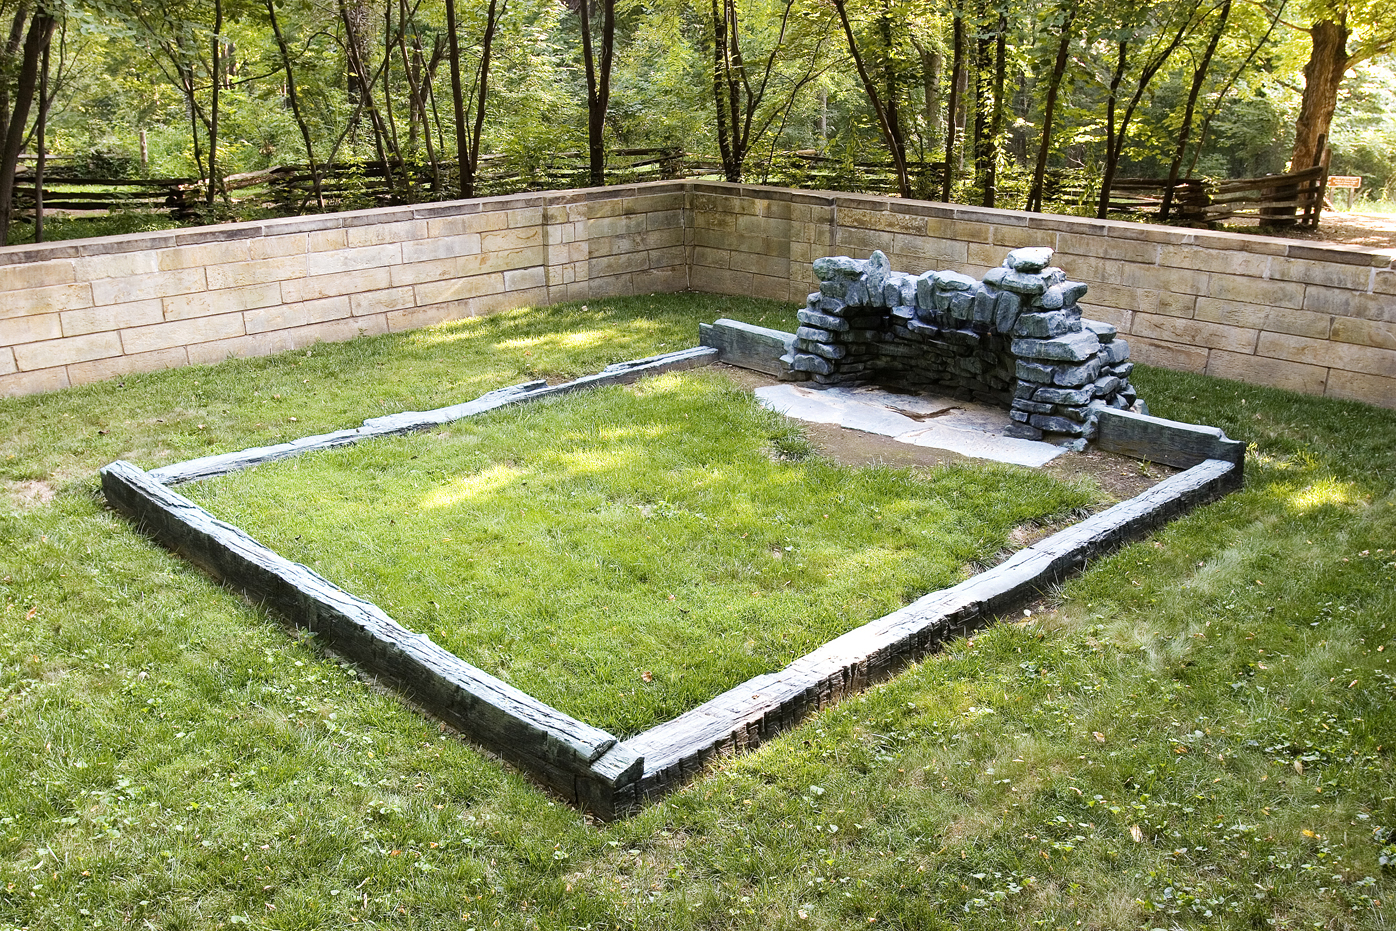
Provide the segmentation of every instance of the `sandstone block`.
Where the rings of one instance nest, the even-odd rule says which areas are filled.
[[[1256,355],[1305,363],[1384,377],[1396,377],[1396,350],[1331,341],[1323,341],[1272,333],[1262,333],[1256,351]]]
[[[1357,265],[1335,262],[1327,262],[1277,257],[1270,260],[1269,276],[1273,279],[1283,281],[1293,281],[1325,288],[1341,289],[1365,293],[1370,286],[1373,272],[1370,265]]]
[[[121,337],[116,332],[100,332],[85,335],[26,344],[14,347],[14,354],[17,366],[22,372],[68,365],[106,357],[123,355]]]
[[[308,249],[308,239],[306,233],[285,233],[287,234],[269,235],[247,241],[248,259],[253,261],[306,253]]]
[[[190,364],[187,352],[183,346],[169,349],[132,355],[121,355],[68,365],[69,380],[73,384],[82,384],[109,379],[119,375],[176,368]]]
[[[291,282],[271,282],[263,284],[165,297],[161,302],[164,320],[181,320],[270,306],[282,303],[282,286]]]
[[[498,273],[456,278],[447,281],[425,282],[415,286],[415,303],[422,307],[475,298],[488,294],[499,293],[505,290],[503,273]]]
[[[390,266],[402,264],[402,249],[398,242],[378,245],[344,249],[332,252],[312,253],[305,258],[307,276],[337,275],[371,269],[381,269]]]
[[[1340,317],[1333,319],[1331,337],[1334,341],[1391,350],[1396,350],[1396,322],[1386,322]]]
[[[1125,240],[1104,236],[1063,232],[1058,235],[1056,248],[1058,260],[1066,267],[1072,267],[1071,256],[1094,256],[1119,262],[1128,262],[1151,266],[1158,265],[1159,245],[1151,242]]]
[[[1323,394],[1329,373],[1327,367],[1223,351],[1212,351],[1205,373],[1211,376],[1283,388],[1313,394]]]
[[[14,264],[2,266],[3,271],[0,275],[0,292],[22,291],[78,282],[73,259],[57,260]]]
[[[212,266],[205,269],[208,289],[217,290],[265,284],[269,282],[306,277],[306,255],[294,254],[275,258]]]
[[[1305,286],[1299,283],[1263,280],[1214,274],[1211,279],[1206,296],[1227,300],[1231,300],[1277,307],[1299,308],[1303,306]]]
[[[10,345],[55,339],[63,337],[60,313],[47,313],[0,319],[0,345]]]
[[[158,253],[152,249],[143,251],[108,254],[84,255],[73,260],[73,270],[76,280],[121,279],[151,275],[160,271]]]
[[[250,260],[252,256],[249,247],[249,240],[235,240],[227,242],[213,242],[194,245],[184,245],[162,250],[156,256],[157,271],[167,271],[192,268],[201,268],[205,266]]]
[[[404,242],[400,245],[403,264],[411,264],[478,254],[481,250],[480,234],[470,233],[465,234]]]
[[[347,231],[341,227],[314,230],[307,233],[307,252],[312,253],[340,251],[347,248]]]
[[[346,294],[330,298],[279,305],[244,312],[245,332],[249,335],[279,329],[283,329],[321,323],[351,316],[350,299]]]
[[[92,283],[93,300],[96,305],[120,304],[203,291],[207,288],[204,268],[195,268],[118,278],[101,279]]]
[[[280,283],[281,300],[290,303],[320,299],[388,288],[391,282],[390,270],[386,267],[373,267],[333,274],[287,280]]]
[[[17,367],[11,347],[0,347],[0,376],[12,374],[17,371]]]
[[[93,303],[91,284],[84,283],[60,285],[17,291],[0,292],[0,319],[42,313],[92,307]]]
[[[387,312],[415,306],[415,289],[410,286],[397,287],[349,295],[351,314],[356,317]]]
[[[104,331],[110,331],[160,322],[165,319],[161,300],[150,300],[141,302],[63,312],[61,316],[63,335],[69,337]]]
[[[126,353],[134,354],[147,352],[244,335],[243,313],[228,313],[220,316],[168,322],[124,330],[121,334],[121,342]]]
[[[1324,396],[1362,401],[1366,403],[1389,408],[1396,408],[1396,377],[1387,377],[1334,370],[1330,370]]]
[[[729,250],[698,246],[693,249],[693,265],[722,269],[729,268],[731,255]]]
[[[65,367],[31,372],[18,372],[8,375],[0,375],[0,397],[18,396],[56,391],[69,386],[69,381]]]
[[[446,321],[463,319],[475,316],[468,300],[457,300],[426,306],[406,308],[385,313],[387,326],[390,332],[402,332],[417,329]],[[575,299],[575,295],[567,299]]]
[[[1251,352],[1255,349],[1258,331],[1253,329],[1159,315],[1138,313],[1134,315],[1131,326],[1131,336],[1140,336],[1152,339],[1236,352]]]
[[[1166,368],[1202,374],[1206,369],[1209,350],[1188,344],[1149,339],[1132,333],[1129,339],[1134,358],[1146,364]]]
[[[1396,297],[1383,294],[1364,294],[1320,288],[1307,288],[1303,310],[1316,313],[1378,321],[1396,323]]]

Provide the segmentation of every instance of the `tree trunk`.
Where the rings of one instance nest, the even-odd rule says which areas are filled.
[[[1327,136],[1336,106],[1339,89],[1350,63],[1346,49],[1350,31],[1342,18],[1336,23],[1327,19],[1316,22],[1310,30],[1312,45],[1309,59],[1304,69],[1305,83],[1299,115],[1296,121],[1296,135],[1289,170],[1293,172],[1310,167],[1319,159],[1319,138]]]
[[[8,122],[0,151],[0,244],[7,242],[12,213],[15,175],[28,121],[29,112],[36,94],[43,51],[52,35],[57,21],[41,7],[33,13],[24,41],[12,101],[12,110],[7,114]]]
[[[997,168],[1003,132],[1003,126],[1007,20],[1005,14],[1000,13],[998,21],[995,48],[992,108],[987,145],[988,156],[984,190],[983,206],[992,208],[996,205],[997,183]]]
[[[941,71],[943,64],[943,59],[939,51],[927,49],[917,41],[915,45],[922,65],[922,85],[926,131],[922,147],[923,151],[922,158],[927,158],[929,153],[941,147],[939,115]]]
[[[210,75],[211,79],[211,101],[209,131],[209,181],[205,196],[205,203],[210,206],[213,204],[218,184],[217,173],[217,159],[218,129],[220,110],[220,93],[222,82],[221,66],[223,15],[222,0],[214,0],[215,17],[211,47]]]
[[[320,170],[315,155],[310,130],[301,109],[288,46],[281,30],[275,8],[275,0],[265,0],[269,18],[287,77],[287,91],[292,110],[303,139],[318,209],[323,211],[325,207]]]
[[[942,190],[942,201],[950,203],[956,163],[954,158],[957,136],[960,87],[964,72],[964,38],[963,21],[958,10],[953,15],[952,62],[946,119],[945,154],[945,167]]]
[[[603,15],[600,62],[598,67],[591,32],[590,0],[580,0],[578,9],[581,21],[581,35],[588,92],[588,143],[590,184],[603,187],[605,179],[604,127],[608,109],[612,63],[614,48],[615,14],[615,0],[600,0]]]
[[[726,0],[711,0],[711,12],[713,19],[713,64],[712,81],[719,146],[725,180],[734,183],[741,182],[741,165],[736,155],[735,144],[737,113],[737,89],[732,79],[730,60],[729,20],[731,16],[731,4]]]
[[[1068,61],[1072,27],[1078,6],[1073,3],[1066,7],[1066,17],[1061,26],[1058,48],[1044,106],[1043,127],[1032,183],[1026,207],[1028,211],[1041,212],[1046,165],[1050,151],[1057,98]]]
[[[985,3],[981,0],[976,15],[975,84],[975,113],[973,135],[973,149],[975,181],[981,192],[981,200],[987,200],[994,185],[992,164],[994,160],[990,126],[993,107],[994,58],[995,43],[994,37],[988,26],[988,11]]]
[[[1232,0],[1224,0],[1219,12],[1217,24],[1202,58],[1196,68],[1179,133],[1179,137],[1159,213],[1160,220],[1167,220],[1171,211],[1175,193],[1174,188],[1178,181],[1182,162],[1190,138],[1193,118],[1198,98],[1220,39],[1228,22]]]
[[[467,188],[469,181],[467,141],[465,126],[465,109],[460,69],[460,58],[455,0],[445,0],[448,38],[448,64],[451,81],[457,151],[457,166],[460,197],[468,197]]]
[[[364,43],[355,19],[361,11],[356,7],[352,16],[347,0],[339,0],[339,11],[346,30],[346,52],[347,62],[361,95],[363,107],[368,113],[374,136],[375,148],[384,168],[384,176],[390,188],[396,187],[392,160],[398,154],[393,146],[389,130],[374,98],[374,79],[369,71],[364,54]]]
[[[42,54],[39,93],[39,112],[37,117],[36,136],[34,243],[42,243],[44,238],[44,192],[43,188],[47,157],[46,152],[46,132],[50,102],[49,97],[49,82],[51,41],[45,44]]]
[[[1104,219],[1107,215],[1110,199],[1110,190],[1114,179],[1118,156],[1118,151],[1114,144],[1119,89],[1127,66],[1128,42],[1120,41],[1118,48],[1118,55],[1116,67],[1112,75],[1107,102],[1106,162],[1103,175],[1101,192],[1098,201],[1097,218]]]
[[[470,143],[468,163],[469,177],[462,187],[467,197],[473,196],[476,177],[478,171],[482,134],[485,117],[492,47],[499,17],[503,15],[503,9],[499,8],[497,0],[490,0],[487,15],[486,29],[482,41],[482,49],[477,82],[477,98],[475,102],[474,124]]]

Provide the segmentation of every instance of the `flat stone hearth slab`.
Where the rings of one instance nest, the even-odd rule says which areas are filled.
[[[1065,452],[1064,446],[1002,435],[1012,422],[1007,412],[993,406],[926,395],[899,394],[872,387],[816,389],[795,383],[758,387],[754,393],[764,406],[793,418],[812,423],[833,424],[857,431],[885,436],[910,445],[946,450],[965,456],[1038,468]]]

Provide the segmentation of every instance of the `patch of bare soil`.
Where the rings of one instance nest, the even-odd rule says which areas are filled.
[[[41,506],[52,500],[56,495],[56,489],[47,482],[33,480],[19,481],[0,479],[0,501],[4,501],[11,509],[22,511]]]
[[[887,437],[827,424],[803,423],[802,428],[820,454],[842,465],[857,466],[875,464],[893,467],[930,468],[951,463],[981,461],[951,451],[910,445]],[[1093,480],[1110,500],[1117,501],[1129,499],[1176,473],[1177,469],[1155,463],[1148,463],[1089,447],[1081,453],[1067,452],[1042,467],[1045,472],[1065,480],[1084,478]],[[749,389],[779,383],[767,375],[727,365],[719,365],[725,374],[742,387]],[[1045,528],[1031,540],[1024,540],[1024,546],[1058,528]]]

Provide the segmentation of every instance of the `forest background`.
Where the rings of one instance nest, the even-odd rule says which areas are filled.
[[[1127,0],[1106,5],[1050,0],[0,0],[0,234],[22,226],[15,192],[43,147],[52,169],[89,177],[189,177],[214,180],[197,193],[212,220],[232,210],[221,179],[279,165],[303,165],[317,179],[329,164],[383,164],[400,202],[472,196],[487,156],[501,156],[524,172],[570,151],[587,166],[584,182],[603,183],[607,150],[661,146],[694,154],[727,180],[765,181],[803,151],[843,164],[885,161],[902,196],[1105,215],[1104,191],[1115,176],[1242,178],[1310,166],[1327,139],[1334,174],[1361,175],[1367,200],[1396,200],[1396,0]],[[322,207],[317,182],[305,209]]]

